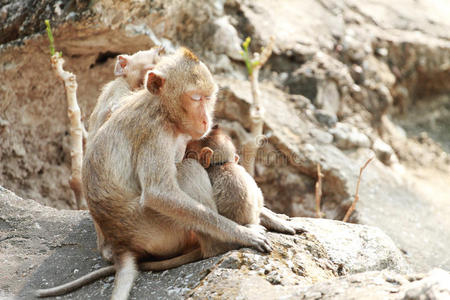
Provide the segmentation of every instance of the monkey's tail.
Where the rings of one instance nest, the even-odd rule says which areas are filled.
[[[185,264],[197,261],[203,258],[201,249],[197,248],[187,253],[173,258],[160,261],[156,261],[146,262],[140,263],[139,266],[140,270],[145,271],[161,271],[169,269],[178,267]]]
[[[45,297],[57,296],[62,295],[77,289],[83,286],[101,278],[111,275],[115,274],[115,266],[108,266],[99,269],[83,276],[71,282],[55,287],[47,289],[40,289],[35,291],[35,296],[40,298]]]
[[[115,261],[116,272],[113,292],[112,293],[111,300],[126,300],[132,288],[134,282],[138,274],[136,257],[132,252],[127,251],[116,258]]]
[[[106,266],[83,276],[71,282],[62,285],[47,289],[40,289],[35,291],[35,296],[40,298],[47,297],[52,297],[66,294],[106,276],[113,275],[116,271],[115,266]],[[139,263],[139,269],[143,271],[161,271],[178,267],[182,265],[202,259],[202,253],[200,247],[190,252],[173,258],[160,261]]]

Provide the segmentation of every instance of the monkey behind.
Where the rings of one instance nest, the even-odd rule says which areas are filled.
[[[148,50],[139,51],[132,55],[122,54],[117,56],[116,63],[114,69],[114,75],[118,77],[104,86],[93,111],[89,119],[89,135],[94,136],[98,130],[109,118],[114,110],[117,109],[123,100],[134,91],[143,88],[144,81],[146,72],[152,69],[161,58],[164,53],[164,49],[160,47],[154,47]]]

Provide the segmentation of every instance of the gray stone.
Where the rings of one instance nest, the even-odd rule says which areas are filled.
[[[319,109],[314,111],[314,114],[318,122],[328,127],[334,127],[338,121],[336,115],[326,110]]]
[[[434,269],[421,279],[413,281],[409,284],[405,285],[403,289],[405,294],[403,299],[407,300],[420,299],[441,300],[450,299],[450,274],[442,269]]]
[[[348,124],[344,123],[338,122],[335,127],[330,129],[329,132],[333,135],[334,139],[334,144],[341,149],[348,149],[361,147],[362,148],[368,148],[372,145],[368,137],[357,129]]]
[[[338,113],[340,105],[340,96],[338,88],[335,82],[331,81],[323,81],[319,83],[318,92],[315,102],[318,106],[320,108],[324,110],[333,115],[335,115]]]
[[[359,273],[369,271],[389,269],[401,273],[406,273],[411,270],[399,249],[395,245],[393,241],[383,232],[377,228],[361,225],[357,226],[348,226],[348,223],[338,222],[325,219],[294,218],[305,229],[319,240],[326,250],[330,258],[334,263],[345,267],[346,271],[350,273]]]
[[[332,143],[333,140],[333,136],[329,133],[323,130],[315,128],[314,128],[310,130],[309,134],[319,143],[325,144],[329,144]]]
[[[377,156],[378,159],[387,164],[391,164],[393,158],[394,152],[394,151],[391,146],[386,143],[380,139],[376,139],[373,143],[372,148]]]
[[[229,16],[224,16],[219,18],[214,21],[214,25],[218,27],[217,28],[213,38],[214,40],[213,44],[214,46],[213,50],[217,53],[224,53],[234,60],[244,60],[240,54],[242,40],[238,36],[236,29],[229,23]]]
[[[389,271],[376,271],[354,274],[330,280],[325,282],[321,282],[305,288],[303,290],[292,295],[292,299],[300,299],[309,300],[316,299],[319,294],[321,299],[343,300],[352,299],[391,300],[445,300],[450,298],[449,273],[441,269],[436,269],[426,274],[419,274],[403,275]]]

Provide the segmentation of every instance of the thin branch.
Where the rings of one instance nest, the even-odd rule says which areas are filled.
[[[317,164],[317,181],[315,185],[315,190],[316,210],[316,214],[317,218],[321,218],[323,217],[323,213],[320,210],[321,205],[322,189],[322,179],[324,175],[321,173],[321,169],[320,164]]]
[[[258,66],[257,64],[256,68],[261,68],[267,61],[270,57],[272,53],[274,42],[275,41],[273,36],[271,36],[270,39],[269,43],[266,47],[265,49],[264,47],[260,56]]]
[[[360,168],[360,171],[358,179],[355,193],[355,197],[353,202],[349,209],[347,211],[343,219],[343,222],[347,222],[350,216],[354,210],[357,202],[358,202],[359,198],[359,188],[362,175],[363,171],[374,158],[373,156],[372,158],[368,159],[364,165]]]

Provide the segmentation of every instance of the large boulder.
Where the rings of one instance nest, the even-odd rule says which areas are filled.
[[[197,299],[219,296],[225,298],[281,298],[292,295],[303,287],[329,280],[346,274],[370,271],[390,270],[400,272],[408,272],[409,268],[397,247],[393,244],[392,240],[377,228],[328,220],[295,218],[295,221],[308,231],[304,234],[292,236],[272,233],[268,234],[274,250],[269,254],[262,254],[250,249],[235,250],[223,255],[162,272],[149,272],[140,274],[132,291],[132,299],[156,298],[161,299],[181,299],[188,296]],[[29,299],[35,289],[49,287],[64,283],[105,265],[96,249],[95,233],[92,221],[87,211],[58,210],[43,206],[32,200],[24,200],[4,188],[0,188],[0,267],[3,271],[0,285],[1,296],[22,299]],[[60,299],[107,299],[112,290],[113,277],[108,277],[80,289],[66,296]]]

